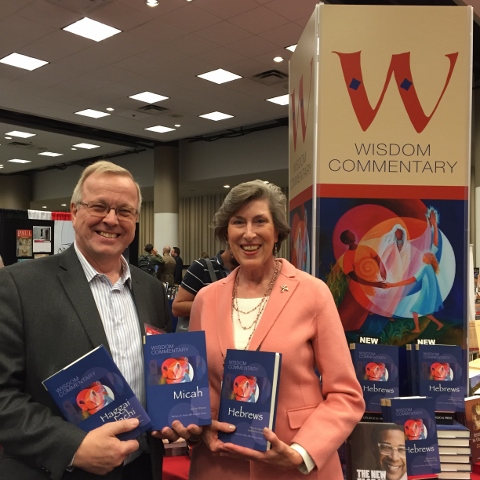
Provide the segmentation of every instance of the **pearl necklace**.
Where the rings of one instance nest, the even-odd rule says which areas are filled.
[[[237,311],[237,320],[240,326],[244,330],[252,330],[246,344],[245,349],[247,349],[249,345],[257,326],[265,308],[280,270],[280,262],[275,259],[275,269],[273,275],[266,292],[262,297],[258,305],[248,311],[242,311],[238,306],[237,290],[239,279],[240,269],[237,273],[232,292],[232,308],[231,313],[232,323],[235,323],[234,312]],[[258,310],[256,317],[251,325],[247,326],[242,323],[241,314],[248,315],[256,310]]]

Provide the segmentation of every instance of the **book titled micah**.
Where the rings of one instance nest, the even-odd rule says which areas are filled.
[[[267,427],[274,431],[281,362],[281,354],[276,352],[238,350],[228,349],[226,354],[218,420],[222,422],[226,422],[236,425],[236,430],[231,433],[219,432],[218,437],[222,442],[229,442],[260,451],[266,451],[271,447],[263,435],[263,429]]]
[[[185,426],[190,424],[203,425],[211,425],[211,414],[205,336],[205,331],[198,331],[155,335],[148,335],[144,337],[144,356],[147,411],[151,419],[154,430],[160,430],[167,426],[172,426],[173,420],[178,420]]]
[[[361,386],[366,406],[366,412],[381,412],[381,404],[380,399],[386,397],[395,397],[400,395],[399,374],[399,347],[391,345],[369,344],[355,343],[357,344],[350,344],[350,351],[357,378]]]
[[[66,420],[88,432],[106,423],[131,418],[137,418],[140,422],[137,428],[132,431],[119,434],[118,438],[122,440],[134,439],[151,428],[150,418],[147,414],[105,347],[101,345],[43,381],[43,385],[52,397]]]
[[[405,436],[405,440],[407,467],[407,476],[434,475],[440,472],[439,445],[435,418],[434,399],[430,397],[398,397],[396,398],[388,398],[382,399],[382,411],[385,421],[395,423],[403,426]]]
[[[464,399],[467,395],[468,376],[464,353],[461,347],[457,345],[442,345],[438,344],[434,345],[416,344],[415,358],[418,382],[418,395],[429,396],[435,398],[435,410],[439,411],[460,412],[464,412]]]

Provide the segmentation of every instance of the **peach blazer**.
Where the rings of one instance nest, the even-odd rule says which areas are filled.
[[[365,407],[361,388],[356,378],[344,332],[338,313],[329,289],[323,281],[297,269],[287,261],[282,259],[282,267],[263,315],[251,340],[250,349],[282,352],[282,362],[275,433],[286,444],[297,443],[306,449],[315,462],[316,468],[308,475],[301,474],[296,468],[287,470],[260,463],[213,456],[203,442],[193,449],[190,476],[191,480],[210,480],[217,478],[228,480],[287,480],[302,479],[343,480],[337,450],[361,418]],[[234,347],[231,311],[233,285],[238,268],[226,278],[218,281],[200,290],[193,303],[190,321],[190,330],[205,330],[206,334],[210,382],[211,404],[213,418],[217,419],[224,357],[226,350]],[[321,374],[321,382],[315,372],[315,367]]]

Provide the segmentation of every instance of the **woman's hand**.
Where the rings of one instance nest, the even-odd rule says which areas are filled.
[[[222,441],[218,439],[218,432],[220,431],[230,433],[234,431],[236,427],[228,423],[223,422],[219,422],[216,420],[212,420],[212,424],[208,426],[204,427],[203,434],[203,439],[209,449],[215,454],[219,454],[225,451],[224,446],[225,445]]]
[[[264,428],[263,432],[265,437],[271,444],[271,449],[265,452],[261,452],[251,449],[243,447],[230,443],[223,444],[223,452],[219,455],[233,457],[239,459],[257,461],[285,468],[296,468],[303,463],[303,458],[298,452],[282,441],[269,428]]]

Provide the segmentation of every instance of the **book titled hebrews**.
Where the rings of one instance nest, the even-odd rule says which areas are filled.
[[[118,439],[125,440],[137,438],[140,434],[151,428],[150,418],[133,392],[105,347],[101,345],[45,380],[42,383],[57,405],[66,420],[78,426],[88,432],[106,423],[131,418],[138,418],[140,422],[139,426],[132,431],[119,434]]]
[[[440,471],[439,444],[435,418],[434,399],[430,397],[399,397],[395,398],[385,398],[381,401],[384,420],[403,426],[405,437],[405,444],[408,476],[424,476],[421,478],[435,478]]]
[[[356,343],[358,344],[350,344],[350,350],[357,378],[362,388],[364,398],[367,412],[381,412],[381,408],[380,399],[386,397],[395,397],[400,395],[399,372],[399,347],[391,345],[369,344]]]
[[[237,350],[229,349],[226,354],[218,420],[234,424],[237,429],[231,433],[219,432],[218,436],[221,441],[232,443],[260,451],[266,451],[271,447],[263,435],[263,428],[267,427],[274,430],[281,361],[281,354],[276,352]]]
[[[151,419],[154,430],[160,430],[166,426],[171,426],[174,420],[178,420],[185,426],[190,424],[207,425],[211,424],[211,414],[205,336],[205,331],[199,331],[154,335],[148,335],[144,337],[145,382],[146,386],[147,411]]]

